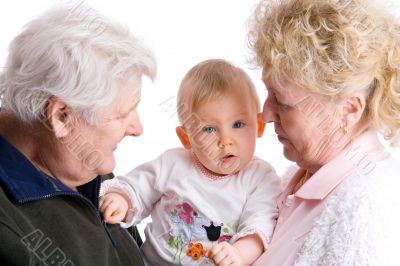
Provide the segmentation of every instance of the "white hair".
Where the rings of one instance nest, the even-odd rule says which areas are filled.
[[[82,6],[78,8],[62,5],[53,8],[38,17],[26,25],[21,33],[10,43],[8,56],[4,70],[0,77],[0,93],[2,109],[11,113],[22,121],[29,123],[42,119],[48,102],[51,97],[57,97],[73,110],[78,112],[87,123],[95,124],[101,111],[112,103],[118,94],[118,90],[122,81],[129,81],[133,79],[141,79],[143,74],[153,79],[156,73],[156,62],[153,54],[142,42],[131,34],[128,29],[96,13],[93,9]]]

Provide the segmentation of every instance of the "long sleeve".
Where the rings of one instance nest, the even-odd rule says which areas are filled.
[[[143,164],[130,171],[128,174],[122,176],[118,176],[110,180],[105,181],[102,183],[100,195],[103,195],[110,192],[118,192],[124,194],[130,201],[130,209],[125,223],[120,224],[124,227],[129,227],[134,224],[136,224],[149,215],[155,202],[159,200],[163,193],[157,189],[157,182],[161,175],[162,157],[161,156],[154,160]]]
[[[244,205],[239,221],[237,234],[233,238],[233,242],[244,236],[255,233],[259,235],[263,241],[265,249],[266,248],[272,234],[276,221],[278,215],[278,211],[276,203],[276,199],[281,190],[281,182],[274,169],[267,162],[257,159],[256,158],[252,168],[246,171],[246,180],[249,180],[249,187],[247,191],[247,199]]]

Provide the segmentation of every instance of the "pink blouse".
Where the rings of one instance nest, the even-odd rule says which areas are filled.
[[[285,189],[277,199],[279,215],[275,229],[268,250],[252,265],[261,266],[265,266],[269,265],[276,266],[294,265],[296,255],[304,242],[307,235],[312,228],[314,220],[319,217],[330,194],[334,192],[343,181],[350,176],[354,175],[362,167],[366,167],[366,164],[360,164],[358,153],[362,150],[362,153],[373,154],[375,160],[381,160],[387,157],[387,153],[374,132],[365,133],[335,158],[316,172],[296,193],[292,194],[295,185],[304,174],[305,170],[299,169],[293,177]]]

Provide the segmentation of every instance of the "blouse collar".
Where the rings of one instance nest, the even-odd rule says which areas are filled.
[[[343,181],[348,177],[355,174],[367,175],[372,172],[377,162],[388,157],[389,155],[385,148],[379,140],[376,131],[371,130],[362,134],[332,160],[318,170],[294,195],[300,198],[322,200],[338,186]],[[305,171],[301,168],[295,175],[296,179]],[[296,180],[292,180],[288,186],[293,186]]]

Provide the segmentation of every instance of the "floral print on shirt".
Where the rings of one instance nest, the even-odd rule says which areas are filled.
[[[185,256],[191,257],[194,265],[211,265],[206,261],[210,261],[205,256],[208,247],[209,247],[215,242],[229,241],[234,233],[236,232],[236,223],[233,223],[225,225],[221,222],[211,221],[200,215],[198,213],[189,203],[185,202],[176,205],[167,210],[170,226],[169,237],[167,241],[168,247],[174,251],[173,260],[180,263]]]

